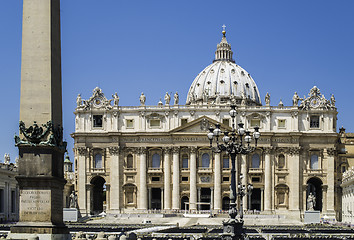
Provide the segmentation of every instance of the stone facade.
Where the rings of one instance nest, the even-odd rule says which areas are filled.
[[[255,152],[246,156],[239,157],[237,171],[244,174],[243,184],[252,183],[254,187],[252,195],[244,198],[244,208],[248,211],[258,211],[283,214],[293,218],[300,219],[306,209],[306,198],[312,192],[317,197],[315,209],[328,216],[336,217],[338,195],[337,171],[338,161],[337,152],[338,134],[336,130],[337,113],[334,96],[327,100],[317,87],[313,87],[307,97],[301,98],[295,92],[292,106],[271,106],[269,93],[265,99],[265,105],[262,105],[257,87],[250,75],[233,62],[231,48],[227,42],[223,31],[223,39],[218,46],[214,63],[203,70],[192,84],[188,93],[186,106],[178,104],[178,93],[170,104],[171,96],[165,96],[165,103],[160,102],[157,106],[145,106],[146,95],[140,95],[140,106],[119,106],[118,97],[114,95],[108,100],[100,88],[95,88],[91,97],[85,101],[78,95],[75,113],[75,131],[72,135],[74,142],[76,180],[75,185],[78,195],[78,205],[82,214],[94,214],[105,210],[108,213],[156,209],[164,211],[174,211],[188,209],[193,212],[199,210],[212,210],[216,213],[228,209],[230,188],[230,159],[225,153],[212,153],[207,136],[208,128],[220,122],[222,130],[231,130],[232,122],[229,113],[231,103],[237,107],[236,123],[243,122],[246,128],[251,130],[256,126],[260,127],[261,137]]]
[[[340,130],[341,139],[340,154],[338,154],[340,159],[340,169],[343,174],[341,188],[342,186],[342,222],[353,224],[354,220],[353,212],[354,210],[354,133],[346,133],[344,128],[342,127]]]
[[[19,206],[19,191],[17,182],[15,178],[17,174],[17,166],[10,162],[10,156],[7,154],[5,154],[4,163],[0,163],[0,222],[14,221],[18,221],[19,215],[18,216]]]

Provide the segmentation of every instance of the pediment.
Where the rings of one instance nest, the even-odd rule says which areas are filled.
[[[215,127],[215,124],[218,123],[217,121],[210,118],[206,116],[203,116],[201,117],[175,129],[171,130],[171,133],[207,133],[209,130],[210,126]],[[225,125],[221,124],[221,128],[224,129],[228,129],[230,132],[231,128],[230,127]]]

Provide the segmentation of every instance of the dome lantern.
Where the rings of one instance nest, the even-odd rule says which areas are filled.
[[[227,42],[226,38],[226,34],[225,25],[223,25],[223,30],[222,32],[223,36],[221,42],[217,45],[217,49],[215,53],[215,60],[212,62],[219,61],[229,61],[234,63],[235,62],[232,58],[233,53],[231,49],[231,45]]]

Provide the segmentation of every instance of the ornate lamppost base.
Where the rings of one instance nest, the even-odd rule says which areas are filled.
[[[229,219],[223,222],[223,230],[222,239],[225,240],[233,240],[244,239],[243,225],[243,221],[238,220],[234,219]]]

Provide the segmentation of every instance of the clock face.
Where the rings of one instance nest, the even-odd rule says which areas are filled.
[[[100,107],[101,106],[103,102],[101,98],[98,97],[94,99],[94,104],[96,107]]]
[[[313,98],[312,98],[310,102],[311,106],[315,108],[319,106],[320,104],[320,99],[317,97]]]

